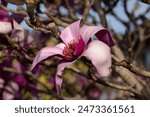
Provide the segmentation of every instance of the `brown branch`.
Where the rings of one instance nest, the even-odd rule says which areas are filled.
[[[93,76],[92,77],[85,74],[74,68],[70,67],[67,68],[67,69],[72,71],[80,75],[86,77],[84,78],[88,78],[88,79],[93,81],[99,84],[113,88],[119,90],[130,91],[134,93],[135,93],[137,92],[133,89],[131,88],[133,87],[128,87],[115,84],[108,81],[103,80],[100,78]]]
[[[134,87],[134,88],[138,94],[139,95],[144,99],[149,99],[150,97],[149,90],[148,92],[147,88],[143,87],[143,86],[137,79],[137,75],[136,75],[125,67],[121,66],[119,66],[113,65],[112,68],[128,85],[132,87]],[[114,46],[112,49],[115,56],[115,60],[117,57],[117,60],[121,61],[125,60],[124,54],[122,52],[118,46]]]
[[[28,22],[26,19],[27,24],[31,27],[37,30],[43,30],[41,31],[47,30],[52,32],[52,34],[53,32],[56,37],[60,36],[59,35],[59,33],[56,26],[54,22],[47,24],[49,25],[42,24],[44,23],[39,22],[38,18],[36,17],[34,11],[36,4],[29,4],[25,5],[27,6],[27,12],[28,14],[30,19],[29,20]]]
[[[65,0],[66,5],[69,11],[69,14],[72,19],[77,20],[77,17],[74,15],[73,10],[70,5],[69,0]]]
[[[15,14],[21,15],[28,16],[27,12],[25,11],[20,10],[16,11],[8,8],[4,6],[1,4],[0,3],[0,8],[4,10],[12,13]]]
[[[132,72],[138,75],[143,76],[149,78],[150,78],[150,72],[142,69],[136,66],[134,66],[134,65],[129,63],[125,60],[124,60],[120,62],[114,57],[113,56],[114,64],[118,66],[122,66],[126,68]]]
[[[51,15],[49,10],[45,11],[45,13],[51,20],[52,18],[52,21],[56,23],[56,24],[60,26],[67,27],[69,24],[63,21],[56,17],[54,17]]]
[[[104,27],[107,27],[107,20],[106,19],[104,10],[101,8],[100,4],[101,0],[95,0],[94,5],[95,8],[99,16],[101,23]]]
[[[89,11],[91,8],[94,2],[94,0],[86,0],[85,2],[85,6],[83,14],[83,22],[87,22],[86,21],[88,18]]]

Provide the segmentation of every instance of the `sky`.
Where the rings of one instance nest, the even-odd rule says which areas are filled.
[[[144,3],[140,2],[136,0],[128,0],[128,11],[132,11],[136,2],[139,4],[139,8],[136,10],[135,15],[135,16],[139,16],[141,14],[149,7],[150,7],[150,6]],[[108,16],[107,19],[108,20],[110,25],[109,26],[113,28],[116,32],[120,33],[124,33],[125,31],[125,30],[124,26],[120,23],[118,23],[114,17],[110,16]],[[122,4],[121,0],[120,0],[115,9],[114,10],[117,15],[118,16],[122,19],[126,21],[127,21],[129,20],[126,15],[123,8],[123,4]],[[150,20],[150,11],[147,16]]]

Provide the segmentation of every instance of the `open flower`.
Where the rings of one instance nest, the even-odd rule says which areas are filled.
[[[39,51],[34,59],[31,69],[33,70],[38,63],[41,62],[41,61],[53,56],[58,56],[61,58],[60,62],[57,67],[57,71],[56,73],[55,80],[57,92],[59,95],[62,82],[62,80],[61,76],[64,69],[69,65],[73,63],[79,58],[83,56],[84,56],[91,60],[92,63],[95,67],[97,71],[100,76],[105,77],[109,75],[109,69],[111,65],[111,58],[110,47],[114,45],[110,32],[106,29],[102,27],[96,26],[92,26],[82,25],[84,26],[80,27],[81,20],[78,20],[67,27],[63,30],[62,31],[60,37],[62,39],[63,43],[61,43],[53,47],[46,47],[42,49]],[[94,36],[96,36],[98,40],[95,39],[91,40],[90,40],[92,36],[96,35]]]

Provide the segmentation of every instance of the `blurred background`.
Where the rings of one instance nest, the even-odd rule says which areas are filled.
[[[79,19],[83,19],[86,24],[99,26],[99,24],[109,29],[112,33],[113,38],[115,43],[119,46],[127,59],[130,58],[136,61],[135,64],[140,67],[149,71],[150,69],[150,4],[141,2],[138,0],[72,0],[41,0],[37,5],[36,3],[35,15],[42,23],[46,25],[50,22],[55,21],[57,27],[59,31],[73,22]],[[18,45],[19,45],[19,49],[11,45],[8,40],[4,39],[6,35],[0,34],[0,99],[45,99],[43,100],[52,99],[58,99],[57,97],[54,80],[56,69],[58,62],[58,58],[54,58],[41,63],[38,70],[37,74],[32,74],[30,70],[33,59],[38,51],[42,48],[46,46],[53,46],[60,42],[51,32],[47,31],[37,31],[33,29],[33,27],[26,23],[24,19],[27,15],[22,13],[18,14],[13,11],[21,12],[20,11],[26,12],[26,5],[19,5],[8,3],[7,4],[5,0],[1,0],[1,4],[0,9],[9,8],[5,10],[7,10],[10,16],[17,17],[16,20],[22,27],[25,36],[22,41],[12,41]],[[128,91],[120,90],[110,87],[100,83],[96,83],[79,74],[76,73],[69,69],[65,69],[63,74],[62,99],[97,99],[95,100],[104,99],[140,99],[132,93]],[[126,82],[114,71],[112,70],[111,76],[104,79],[104,81],[126,86]],[[82,60],[78,60],[73,66],[75,68],[79,70],[83,73],[88,74],[89,70],[89,66]],[[143,76],[136,76],[139,80],[143,82],[149,87],[150,80]],[[48,10],[49,16],[44,12]],[[19,16],[23,18],[20,20],[17,20]],[[8,36],[12,37],[10,33]]]

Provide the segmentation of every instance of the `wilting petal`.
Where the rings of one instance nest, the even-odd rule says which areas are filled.
[[[57,67],[57,72],[55,78],[55,80],[57,93],[60,97],[61,92],[61,88],[63,80],[61,76],[63,72],[64,69],[68,66],[74,62],[61,62]]]
[[[81,35],[85,42],[86,45],[87,43],[92,36],[96,35],[99,40],[104,42],[105,43],[109,46],[113,46],[114,45],[110,32],[106,29],[100,26],[89,26],[85,25],[81,28],[80,32],[80,36]]]
[[[62,51],[63,51],[61,48],[57,47],[46,47],[44,48],[39,51],[34,59],[34,60],[32,64],[31,70],[33,70],[33,69],[37,64],[43,60],[44,60],[52,56],[57,55],[62,55]]]
[[[60,36],[62,40],[65,44],[67,44],[74,39],[78,39],[79,37],[80,24],[81,20],[79,20],[75,22],[70,25],[61,31],[61,35]]]
[[[108,46],[104,43],[98,40],[95,40],[93,41],[89,44],[87,49],[84,54],[84,56],[85,56],[90,59],[92,63],[95,67],[97,71],[100,76],[104,77],[108,76],[110,72],[111,62],[111,55],[109,46]]]
[[[4,22],[0,21],[0,33],[4,33],[2,34],[9,33],[12,29],[12,24],[9,22]]]

